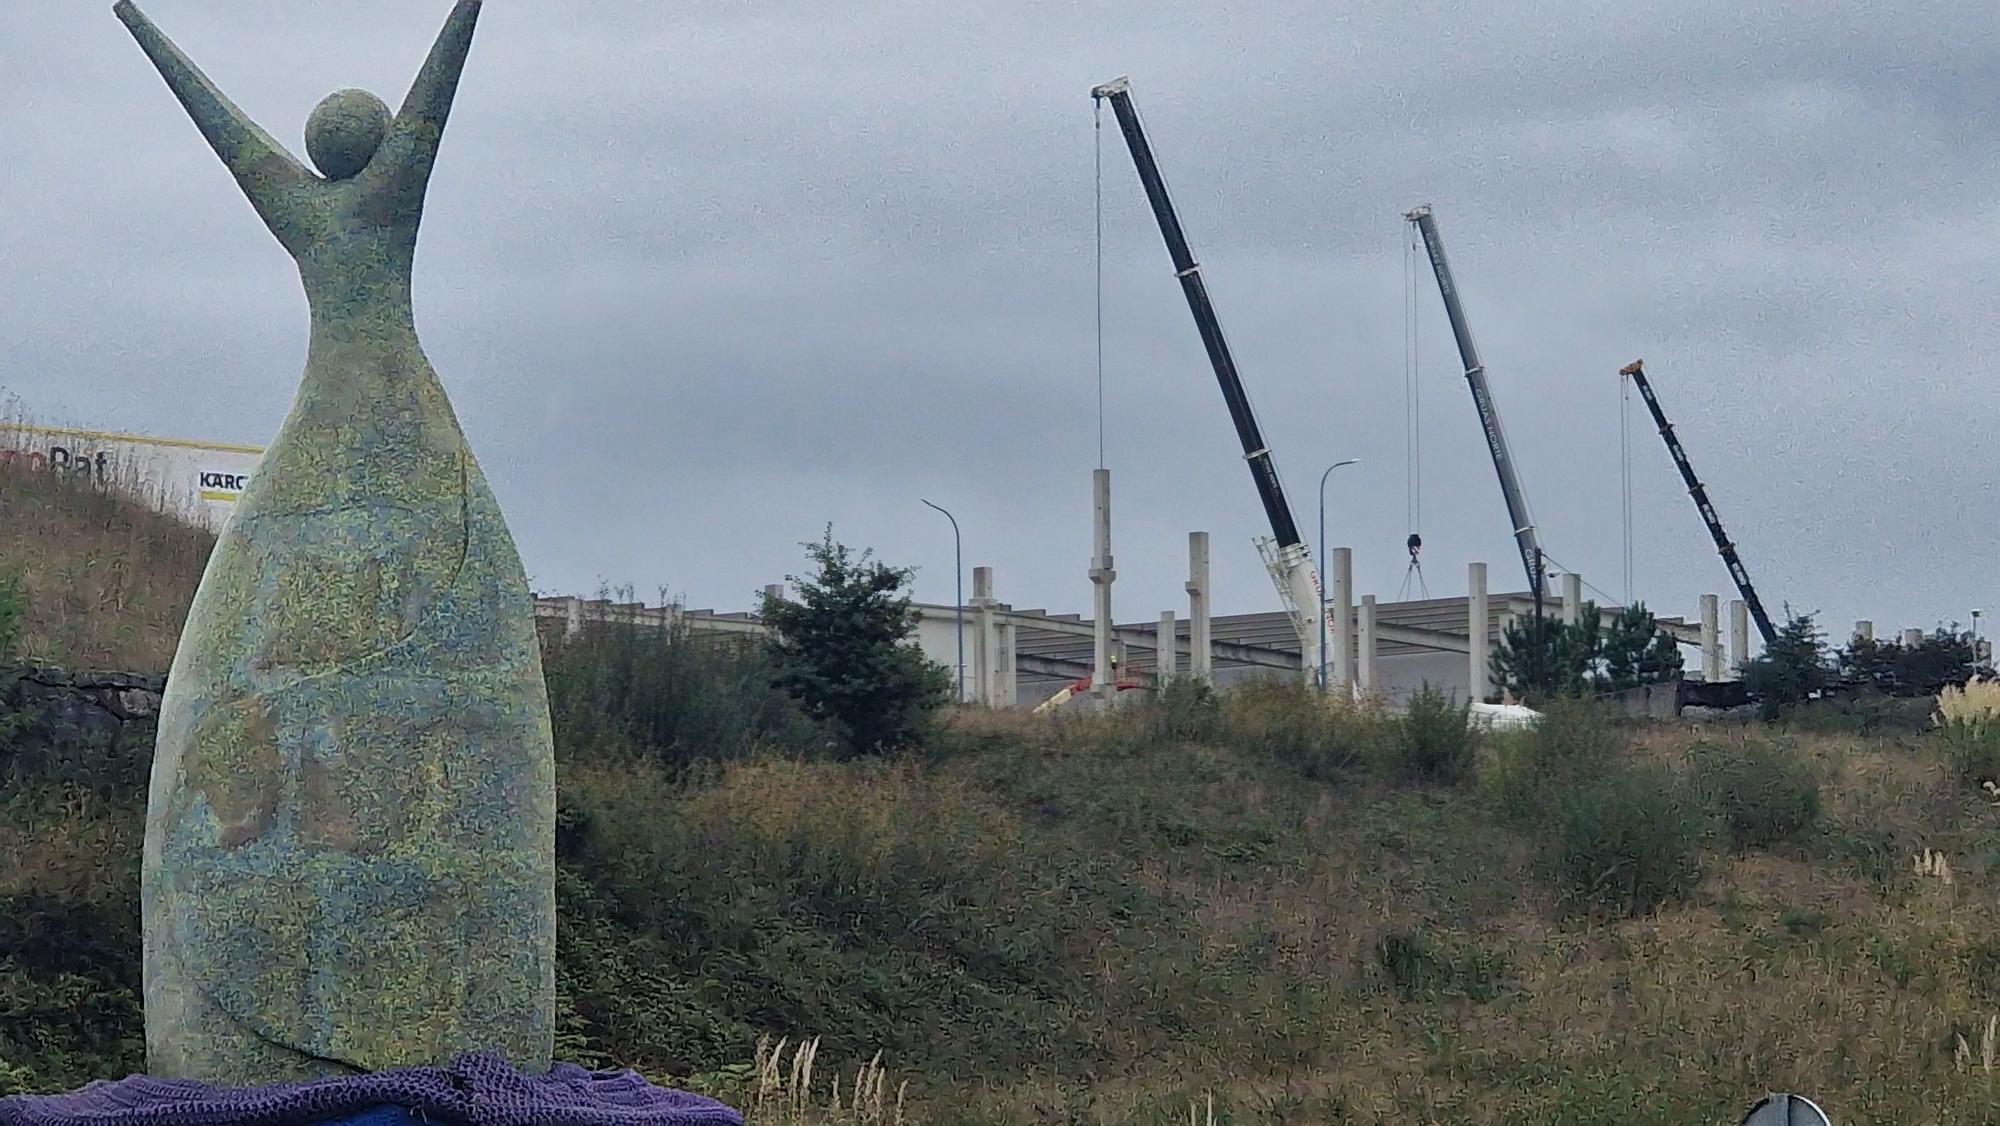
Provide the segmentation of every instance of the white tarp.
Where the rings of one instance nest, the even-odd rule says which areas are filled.
[[[259,447],[74,429],[0,423],[0,461],[26,466],[29,470],[82,476],[219,531],[262,456]]]

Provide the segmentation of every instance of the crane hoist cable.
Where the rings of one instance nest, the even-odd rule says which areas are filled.
[[[1634,536],[1631,440],[1630,442],[1630,399],[1631,389],[1629,381],[1621,379],[1620,425],[1621,455],[1623,578],[1624,586],[1624,605],[1632,605],[1634,590]]]
[[[1410,559],[1398,595],[1399,601],[1407,596],[1413,577],[1423,597],[1429,598],[1421,564],[1421,369],[1418,350],[1417,297],[1415,242],[1406,224],[1399,224],[1404,255],[1404,292],[1406,505],[1407,536],[1405,546]]]
[[[1093,127],[1095,186],[1095,313],[1098,469],[1105,469],[1104,376],[1104,329],[1103,306],[1104,250],[1102,144],[1102,101],[1094,99],[1094,122]]]

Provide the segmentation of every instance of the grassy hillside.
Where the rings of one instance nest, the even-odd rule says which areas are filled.
[[[83,667],[164,674],[214,539],[209,533],[92,486],[0,461],[0,574],[20,581],[26,595],[20,647],[22,655]]]
[[[548,654],[560,756],[561,1055],[590,1064],[626,1064],[743,1102],[754,1098],[758,1038],[819,1036],[817,1102],[879,1052],[916,1123],[1182,1122],[1195,1106],[1218,1122],[1731,1123],[1766,1089],[1805,1091],[1847,1122],[2000,1121],[1987,1032],[2000,1008],[2000,810],[1975,786],[1986,766],[1946,738],[1619,726],[1584,709],[1562,709],[1539,733],[1463,746],[1449,712],[1410,723],[1324,710],[1289,688],[1260,685],[1215,702],[1189,692],[1115,718],[957,715],[922,752],[893,761],[818,760],[824,735],[767,687],[756,653],[673,636],[598,633]],[[141,795],[130,766],[82,754],[11,774],[0,748],[0,1088],[56,1089],[141,1067],[136,891]],[[800,1121],[774,1096],[757,1121]],[[1927,849],[1945,856],[1949,878],[1915,863]],[[766,1084],[791,1085],[789,1046]]]

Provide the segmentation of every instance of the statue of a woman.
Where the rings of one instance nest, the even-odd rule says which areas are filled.
[[[115,8],[273,234],[297,261],[311,312],[309,355],[295,405],[220,537],[193,605],[169,679],[152,778],[143,867],[146,1026],[152,1073],[240,1086],[443,1062],[462,1050],[495,1050],[528,1071],[548,1068],[553,1042],[554,828],[553,753],[530,592],[503,517],[414,333],[410,275],[425,191],[479,11],[479,0],[459,0],[399,113],[363,91],[337,91],[312,111],[305,138],[316,176],[232,105],[129,0]]]

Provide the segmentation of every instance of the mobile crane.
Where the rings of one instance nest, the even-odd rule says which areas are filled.
[[[1431,207],[1425,204],[1405,213],[1405,219],[1415,226],[1422,239],[1437,282],[1496,471],[1529,584],[1538,604],[1545,593],[1545,559],[1497,410],[1458,295]]]
[[[1131,98],[1128,79],[1122,77],[1092,89],[1093,100],[1110,103],[1150,203],[1227,406],[1273,534],[1257,543],[1298,634],[1305,668],[1319,669],[1322,644],[1323,591],[1309,551],[1301,538],[1268,447],[1261,432],[1204,283]]]
[[[1767,647],[1776,642],[1776,630],[1752,584],[1735,546],[1728,537],[1702,483],[1698,479],[1672,425],[1668,422],[1653,390],[1643,371],[1643,361],[1637,359],[1620,370],[1620,375],[1630,379],[1642,397],[1679,472]]]

